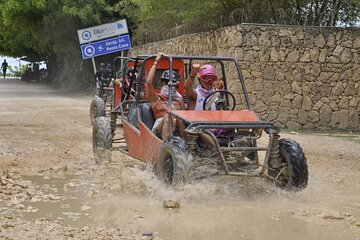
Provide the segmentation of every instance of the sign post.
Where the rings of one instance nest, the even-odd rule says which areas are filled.
[[[90,58],[92,59],[92,63],[94,71],[94,73],[95,75],[97,71],[96,66],[95,59],[94,58]]]
[[[96,66],[94,58],[95,57],[129,49],[132,47],[130,37],[128,34],[128,29],[126,19],[123,19],[118,21],[110,23],[100,25],[78,30],[77,32],[78,34],[81,49],[82,57],[84,60],[92,57],[92,62],[95,74],[96,72]]]

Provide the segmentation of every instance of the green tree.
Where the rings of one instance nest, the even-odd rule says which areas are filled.
[[[346,25],[351,26],[355,24],[360,20],[360,0],[317,0],[307,1],[295,0],[296,6],[297,22],[301,25],[328,26]]]

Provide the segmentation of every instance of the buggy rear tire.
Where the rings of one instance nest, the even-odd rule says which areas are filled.
[[[91,103],[90,108],[90,120],[92,125],[94,125],[95,121],[96,118],[102,116],[106,116],[105,105],[105,103],[103,99],[95,95]]]
[[[277,185],[287,190],[300,190],[306,188],[308,183],[308,170],[307,161],[302,149],[299,144],[295,141],[288,139],[279,139],[279,152],[281,159],[281,163],[283,167],[277,168],[273,170],[268,170],[269,175],[274,178],[279,175],[278,179],[281,182],[277,182]],[[271,166],[271,160],[270,162],[270,168]],[[281,172],[282,168],[284,170]]]
[[[159,157],[157,162],[154,166],[154,170],[159,179],[167,184],[172,185],[176,185],[188,182],[190,178],[190,174],[192,169],[192,165],[191,158],[189,155],[186,143],[182,138],[178,137],[171,137],[168,141],[163,143],[160,149]]]
[[[108,119],[105,117],[98,117],[95,121],[93,128],[92,142],[93,144],[93,151],[94,159],[97,164],[99,164],[102,162],[109,162],[111,161],[112,153],[112,135],[111,126]]]

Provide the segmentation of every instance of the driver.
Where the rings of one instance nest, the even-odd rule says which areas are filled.
[[[137,78],[138,74],[138,70],[133,67],[129,67],[126,72],[126,74],[123,80],[123,85],[124,83],[123,90],[124,88],[124,93],[128,93],[130,87],[130,94],[134,99],[135,95],[135,83],[134,81],[131,86],[131,82],[132,78],[135,79]]]
[[[103,86],[102,81],[103,83],[102,78],[103,74],[104,75],[106,70],[105,69],[105,63],[101,62],[99,66],[100,66],[100,68],[95,74],[96,84],[96,88],[97,94],[95,95],[101,96],[102,92],[102,90],[101,90]]]
[[[222,80],[218,80],[217,70],[210,64],[206,64],[201,67],[195,62],[192,66],[190,74],[186,82],[185,87],[185,93],[188,98],[188,110],[203,110],[204,99],[215,91],[223,88],[223,84]],[[208,134],[204,133],[200,133],[199,136],[201,140],[205,145],[206,147],[211,148],[215,147],[213,140]],[[210,129],[211,133],[212,131],[216,137],[218,137],[225,134],[226,131],[223,129]],[[193,89],[193,82],[196,76],[199,80],[200,85]],[[216,103],[214,102],[210,105],[209,110],[216,110]]]
[[[188,110],[203,110],[203,103],[205,98],[216,90],[213,85],[218,79],[216,69],[212,65],[208,64],[203,65],[201,69],[199,64],[196,63],[192,65],[191,72],[186,82],[185,87],[185,92],[188,99]],[[193,86],[193,80],[198,76],[200,85],[194,89]],[[210,107],[211,110],[217,110],[214,102]]]
[[[127,67],[126,72],[123,77],[114,81],[114,96],[115,106],[118,106],[122,100],[126,97],[126,93],[127,95],[130,87],[129,98],[130,99],[136,98],[135,97],[135,82],[132,83],[132,87],[131,84],[131,78],[136,79],[138,74],[138,70],[133,67]]]
[[[108,87],[110,87],[111,83],[112,70],[112,66],[109,62],[109,64],[107,64],[105,69],[101,77],[102,82],[103,86]]]

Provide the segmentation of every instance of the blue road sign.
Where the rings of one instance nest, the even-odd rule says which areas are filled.
[[[81,45],[82,58],[84,59],[91,58],[120,51],[126,50],[131,48],[131,44],[129,35],[124,35],[118,37],[107,39],[105,40],[92,43]]]

